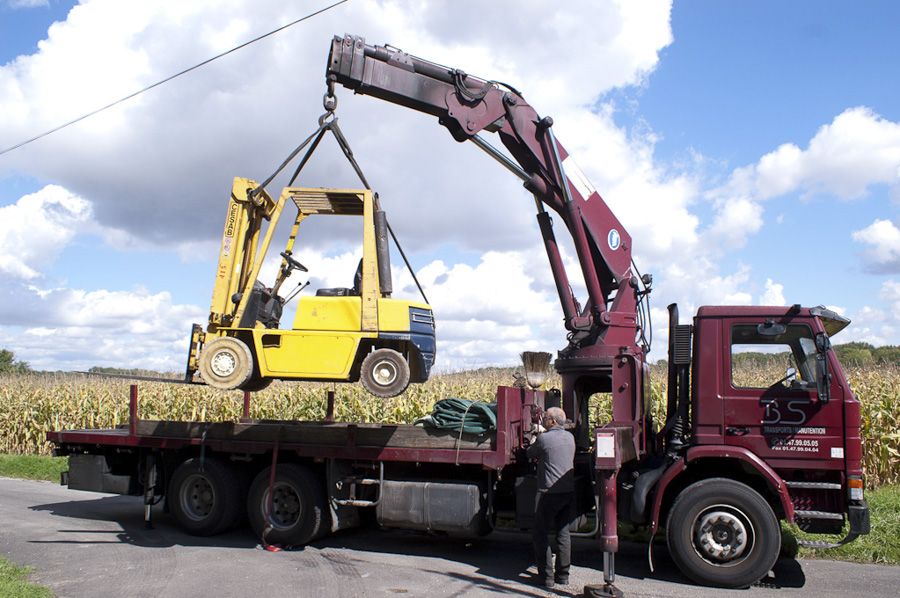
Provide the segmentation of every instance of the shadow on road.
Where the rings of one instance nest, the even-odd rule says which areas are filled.
[[[365,553],[395,554],[443,559],[473,566],[480,577],[442,571],[433,572],[467,581],[486,590],[505,592],[510,589],[491,580],[505,580],[527,585],[534,584],[530,538],[528,533],[503,530],[483,538],[466,540],[436,536],[404,530],[376,530],[369,527],[340,532],[313,543],[310,547],[326,551],[325,558],[341,560],[334,564],[353,568],[353,560],[330,553],[327,549],[343,549]],[[177,528],[173,519],[159,506],[154,508],[154,528],[146,529],[143,518],[142,498],[119,495],[80,501],[75,500],[32,506],[31,510],[48,512],[54,516],[81,520],[115,522],[121,530],[76,528],[57,530],[62,535],[72,534],[72,539],[32,541],[36,543],[85,544],[124,543],[147,548],[162,548],[174,546],[213,547],[257,549],[260,541],[246,527],[213,537],[190,536]],[[678,570],[669,557],[664,543],[654,545],[654,572],[650,571],[645,544],[623,542],[616,560],[617,575],[634,579],[650,579],[674,584],[693,585]],[[771,574],[757,585],[767,588],[802,588],[806,579],[799,562],[792,558],[782,558],[776,564]],[[572,565],[596,570],[599,583],[602,569],[602,555],[593,539],[573,538]],[[576,593],[557,587],[554,594],[578,596],[581,589],[570,588]],[[545,596],[542,590],[535,588],[537,596]]]

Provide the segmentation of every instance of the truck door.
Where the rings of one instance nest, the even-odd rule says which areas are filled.
[[[816,345],[812,321],[795,319],[789,324],[776,323],[770,319],[745,317],[725,320],[726,338],[730,339],[722,361],[726,370],[723,374],[723,419],[726,444],[745,447],[776,466],[805,468],[810,466],[809,460],[823,460],[815,467],[826,469],[840,469],[843,465],[843,428],[842,391],[839,384],[831,383],[830,401],[820,402],[817,390]]]

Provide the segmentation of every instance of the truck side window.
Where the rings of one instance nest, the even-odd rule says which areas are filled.
[[[731,381],[734,388],[770,388],[774,386],[797,389],[815,388],[816,358],[815,344],[811,329],[807,325],[788,324],[782,334],[761,334],[759,324],[735,324],[731,330]],[[789,374],[790,370],[796,372],[793,376]]]

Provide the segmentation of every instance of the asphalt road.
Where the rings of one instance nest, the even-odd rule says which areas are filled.
[[[141,498],[72,491],[52,483],[0,478],[0,552],[12,561],[36,568],[32,579],[48,586],[60,597],[177,597],[313,596],[318,597],[419,596],[432,598],[464,596],[579,596],[585,583],[601,582],[600,557],[590,539],[574,541],[571,585],[548,591],[533,585],[529,538],[521,533],[499,532],[475,542],[443,539],[402,531],[353,530],[336,534],[301,550],[272,553],[257,549],[257,541],[248,530],[238,530],[213,538],[194,538],[175,529],[173,521],[157,506],[155,529],[144,529]],[[655,550],[656,573],[649,572],[644,548],[627,544],[619,555],[617,585],[629,596],[715,597],[733,595],[747,598],[813,596],[817,598],[857,595],[869,597],[900,597],[900,567],[782,559],[764,584],[745,590],[724,591],[693,586],[680,576],[663,549]]]

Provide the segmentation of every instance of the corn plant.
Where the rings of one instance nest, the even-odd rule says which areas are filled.
[[[51,430],[105,428],[127,424],[129,381],[70,374],[11,374],[0,376],[0,453],[49,453],[52,447],[46,440],[46,433]],[[482,370],[439,375],[420,385],[411,385],[402,396],[384,400],[371,397],[357,384],[336,385],[335,418],[339,421],[410,423],[429,413],[437,400],[454,397],[490,402],[494,400],[497,385],[513,383],[513,370],[508,368],[490,368]],[[900,482],[900,368],[887,366],[849,367],[846,373],[862,404],[862,431],[867,482],[871,486]],[[239,391],[223,392],[208,387],[141,382],[139,395],[140,416],[145,419],[166,419],[196,421],[238,421],[242,411],[242,395]],[[258,419],[301,420],[312,421],[323,420],[326,412],[326,394],[332,384],[276,382],[266,390],[253,394],[251,417]],[[651,402],[654,421],[662,422],[665,414],[666,376],[664,367],[654,366],[651,373]],[[591,397],[589,415],[591,425],[600,426],[611,419],[611,400],[609,396]],[[559,376],[548,377],[545,387],[560,386]],[[746,379],[752,379],[753,372],[743,372]]]

